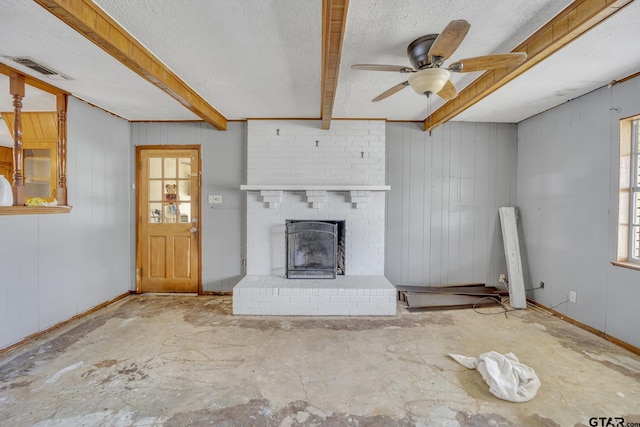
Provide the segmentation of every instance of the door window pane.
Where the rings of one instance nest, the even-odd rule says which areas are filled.
[[[164,161],[164,177],[167,178],[176,178],[176,158],[165,158]]]
[[[160,158],[150,158],[149,161],[149,177],[152,178],[162,178],[162,159]]]
[[[179,200],[183,201],[187,201],[191,199],[190,196],[190,184],[191,184],[190,180],[180,180],[179,183],[179,193],[178,191],[179,196]]]
[[[156,202],[154,203],[149,203],[149,223],[161,223],[162,221],[162,203]]]
[[[166,223],[176,223],[178,218],[177,205],[172,203],[163,203],[164,207],[163,212],[163,222]]]
[[[162,181],[160,180],[150,180],[149,185],[149,199],[152,201],[158,201],[162,200]]]
[[[189,158],[180,158],[179,161],[179,173],[178,177],[181,178],[190,178],[191,174],[191,159]]]
[[[177,218],[178,222],[183,223],[187,223],[191,222],[191,214],[190,212],[191,208],[191,204],[189,203],[179,203],[177,206],[177,212],[178,216]]]

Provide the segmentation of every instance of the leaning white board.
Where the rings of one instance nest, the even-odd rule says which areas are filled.
[[[515,208],[513,207],[500,207],[499,210],[508,275],[509,295],[511,308],[526,309],[526,299],[522,266]]]

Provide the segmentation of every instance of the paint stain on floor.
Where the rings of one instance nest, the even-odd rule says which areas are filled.
[[[385,415],[364,416],[342,413],[325,414],[317,408],[304,401],[291,402],[285,407],[275,410],[271,408],[268,401],[263,399],[254,399],[246,403],[215,410],[207,409],[176,414],[165,422],[163,426],[170,427],[213,425],[221,427],[256,426],[280,426],[284,427],[301,426],[330,426],[334,427],[347,426],[370,427],[385,426],[408,427],[416,425],[413,421],[405,419],[395,419]]]

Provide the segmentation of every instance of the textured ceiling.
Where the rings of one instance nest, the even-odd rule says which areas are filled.
[[[322,0],[94,0],[97,4],[161,61],[228,119],[263,118],[320,118],[321,104],[322,46]],[[439,32],[453,19],[465,19],[472,24],[468,35],[445,65],[462,58],[510,51],[572,2],[563,0],[350,0],[333,114],[333,118],[384,118],[392,120],[424,120],[428,113],[427,99],[408,88],[378,103],[369,101],[385,90],[407,79],[403,74],[351,70],[350,65],[360,63],[409,65],[405,47],[419,36]],[[127,68],[32,0],[0,0],[0,61],[129,120],[196,120],[200,119],[168,95]],[[516,122],[640,70],[637,42],[640,38],[640,1],[634,3],[458,116],[453,120]],[[70,81],[53,81],[13,62],[8,56],[29,56],[71,77]],[[453,73],[452,80],[460,91],[481,73]],[[436,110],[442,101],[433,96],[431,109]],[[0,97],[1,108],[6,110],[7,97]]]
[[[466,19],[472,26],[464,40],[445,66],[455,60],[483,55],[508,52],[569,4],[570,0],[534,0],[450,1],[351,0],[347,24],[334,117],[379,117],[394,120],[424,120],[428,112],[427,100],[409,88],[376,104],[369,101],[390,87],[405,80],[407,76],[402,74],[351,70],[350,65],[360,63],[372,63],[410,66],[406,53],[407,45],[422,35],[438,33],[453,19]],[[451,80],[459,90],[476,78],[480,73],[452,74]],[[432,97],[432,110],[443,104],[439,97]]]

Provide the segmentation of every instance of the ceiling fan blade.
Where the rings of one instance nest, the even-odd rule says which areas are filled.
[[[445,59],[449,58],[462,42],[470,28],[470,24],[464,20],[453,20],[446,26],[433,43],[429,50],[428,55],[432,57],[436,56]]]
[[[351,66],[352,69],[374,71],[381,71],[398,72],[405,73],[416,72],[412,68],[404,66],[391,65],[369,64],[356,64]]]
[[[372,102],[377,102],[390,96],[409,86],[409,82],[405,81],[394,86],[382,93],[372,100]]]
[[[449,100],[455,98],[458,94],[458,92],[451,80],[448,80],[444,87],[436,94],[445,100]]]
[[[513,53],[499,54],[468,58],[452,63],[449,67],[449,71],[460,72],[470,72],[487,70],[517,65],[523,63],[527,58],[527,54],[523,52],[517,52]]]

